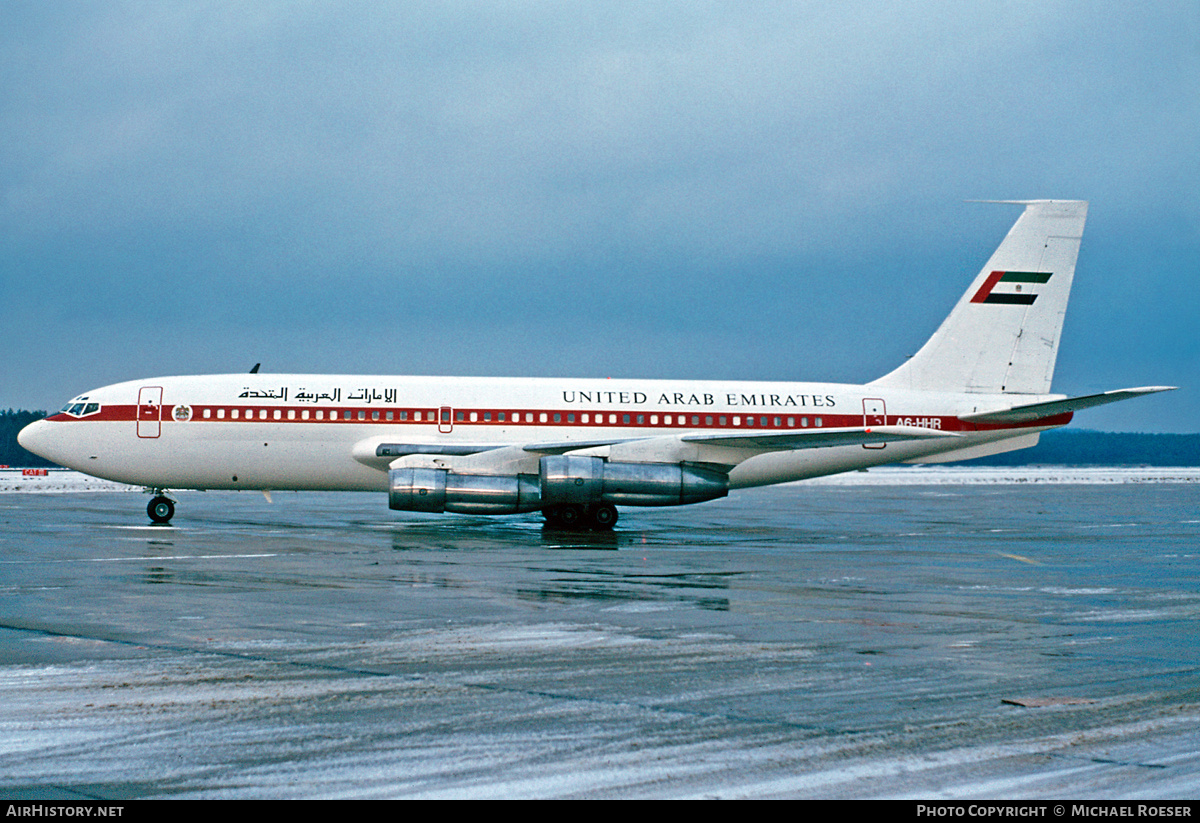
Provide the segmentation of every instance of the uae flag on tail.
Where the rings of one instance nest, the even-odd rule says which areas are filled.
[[[1038,296],[1034,290],[1036,286],[1047,282],[1053,274],[1049,272],[992,271],[976,294],[971,299],[971,303],[982,303],[1020,305],[1032,305]]]

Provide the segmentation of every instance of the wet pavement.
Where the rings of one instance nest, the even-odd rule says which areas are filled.
[[[1200,483],[1089,485],[788,486],[742,492],[722,501],[675,509],[626,509],[613,535],[574,535],[545,531],[539,519],[407,515],[388,512],[384,495],[316,494],[183,493],[172,527],[146,526],[143,495],[113,493],[0,495],[0,796],[11,798],[254,797],[691,797],[1194,798],[1200,795]]]

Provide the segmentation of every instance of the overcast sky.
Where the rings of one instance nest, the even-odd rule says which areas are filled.
[[[1078,414],[1075,426],[1120,431],[1200,432],[1200,2],[972,2],[866,3],[540,2],[5,2],[0,8],[0,283],[0,408],[57,408],[78,392],[122,380],[169,374],[262,371],[868,381],[894,368],[932,333],[1021,211],[1019,206],[966,203],[971,199],[1080,198],[1091,204],[1053,389],[1074,395],[1138,385],[1182,385],[1179,391]]]

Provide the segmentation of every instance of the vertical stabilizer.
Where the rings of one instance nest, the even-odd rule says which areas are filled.
[[[956,392],[1047,394],[1050,390],[1060,336],[1087,210],[1087,201],[1004,201],[1023,203],[1025,210],[964,295],[933,336],[907,362],[870,385]]]

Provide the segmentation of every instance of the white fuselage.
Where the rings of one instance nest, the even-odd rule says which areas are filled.
[[[729,488],[765,485],[888,463],[926,459],[970,448],[1007,451],[999,441],[1030,437],[1071,417],[1021,426],[978,425],[961,421],[958,416],[1012,405],[1012,395],[954,394],[843,384],[608,379],[395,377],[389,376],[235,374],[147,379],[108,386],[80,396],[65,410],[23,431],[22,443],[50,460],[98,477],[155,488],[385,491],[395,454],[426,446],[430,454],[451,455],[525,444],[564,444],[557,453],[574,452],[646,462],[687,460],[729,464]],[[686,433],[774,434],[872,426],[924,427],[958,435],[934,440],[787,450],[740,449],[702,444],[664,454],[661,446]],[[387,444],[402,444],[410,450],[390,451]],[[1029,403],[1051,397],[1027,396]]]

